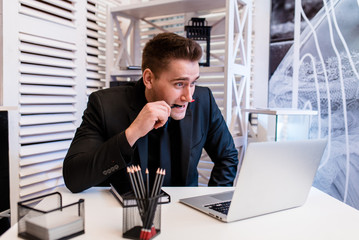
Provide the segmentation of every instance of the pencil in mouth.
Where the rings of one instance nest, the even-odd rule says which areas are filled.
[[[174,104],[170,107],[172,108],[179,107],[183,107],[183,105]],[[191,103],[195,101],[195,99],[192,99]]]

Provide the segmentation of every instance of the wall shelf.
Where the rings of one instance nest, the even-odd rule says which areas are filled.
[[[111,78],[114,79],[117,77],[141,77],[142,73],[142,71],[140,70],[125,70],[113,69],[111,73]],[[216,73],[223,73],[224,71],[224,66],[216,66],[214,67],[200,67],[200,74],[203,75],[211,74]]]
[[[184,13],[189,12],[208,11],[220,8],[226,8],[226,0],[218,0],[214,1],[202,0],[156,0],[152,1],[140,3],[134,3],[117,7],[111,9],[111,13],[114,17],[116,15],[131,18],[141,19],[150,17],[161,16]]]
[[[247,135],[248,113],[240,110],[249,107],[249,87],[251,63],[252,21],[252,0],[217,0],[213,1],[203,0],[151,0],[153,1],[123,5],[119,7],[111,8],[108,11],[106,34],[106,87],[109,87],[111,81],[115,81],[117,77],[129,77],[133,79],[141,76],[141,70],[120,70],[132,65],[141,66],[141,51],[140,22],[142,21],[157,29],[167,31],[153,22],[148,18],[167,16],[177,14],[183,14],[187,18],[213,12],[218,10],[224,13],[221,21],[222,25],[220,30],[223,31],[224,43],[224,54],[223,59],[217,59],[221,62],[218,66],[200,67],[200,75],[214,75],[223,74],[224,84],[223,115],[231,132],[235,138],[236,146],[241,149],[240,158],[242,158],[247,142]],[[117,30],[117,34],[120,45],[117,49],[114,49],[114,43],[115,27]],[[184,19],[184,23],[188,23],[188,19]],[[115,56],[115,50],[119,53]]]

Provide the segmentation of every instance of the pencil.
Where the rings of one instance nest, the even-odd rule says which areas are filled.
[[[130,167],[127,167],[127,171],[129,175],[132,188],[134,191],[135,196],[137,199],[138,195],[137,197],[137,191],[135,191],[134,186],[135,186],[133,176],[131,172],[131,171]]]
[[[145,171],[146,175],[146,194],[147,196],[145,197],[149,198],[149,172],[147,168],[146,169],[146,173]]]
[[[156,184],[155,189],[154,196],[155,196],[159,194],[160,194],[163,183],[164,178],[165,174],[165,169],[161,169],[159,172],[159,176],[157,186]]]
[[[136,173],[138,180],[141,194],[141,198],[143,198],[144,200],[145,196],[145,190],[142,174],[140,166],[136,166],[138,167],[135,167],[136,171]]]
[[[159,177],[159,173],[160,169],[158,168],[156,172],[156,174],[154,182],[152,189],[151,196],[152,198],[155,194],[155,190],[156,192],[155,188],[157,187]]]
[[[166,170],[164,168],[163,170],[161,178],[160,185],[161,186],[159,186],[157,194],[160,194],[164,180],[166,174]]]

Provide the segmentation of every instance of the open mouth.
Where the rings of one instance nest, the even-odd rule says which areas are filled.
[[[173,104],[171,107],[172,108],[181,108],[185,106],[183,105]]]
[[[186,106],[187,105],[182,105],[174,104],[170,107],[173,108],[185,108]],[[190,103],[194,102],[196,100],[194,99],[193,98],[191,102],[190,100]]]

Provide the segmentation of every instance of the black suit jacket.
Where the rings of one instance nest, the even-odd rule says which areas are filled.
[[[66,186],[73,192],[79,192],[96,185],[106,185],[111,182],[119,186],[123,192],[128,191],[130,187],[126,167],[131,164],[140,164],[143,171],[147,167],[148,147],[147,136],[140,138],[132,149],[128,143],[124,131],[132,123],[146,103],[144,94],[145,88],[142,79],[133,84],[106,89],[92,93],[89,97],[87,108],[84,112],[82,122],[75,135],[63,164],[63,175]],[[197,166],[204,147],[214,164],[209,182],[210,186],[232,186],[236,175],[238,160],[238,154],[231,135],[210,90],[205,87],[197,86],[193,97],[196,101],[189,104],[184,119],[179,121],[179,140],[181,149],[179,158],[181,166],[179,183],[184,186],[198,186],[198,177]]]

